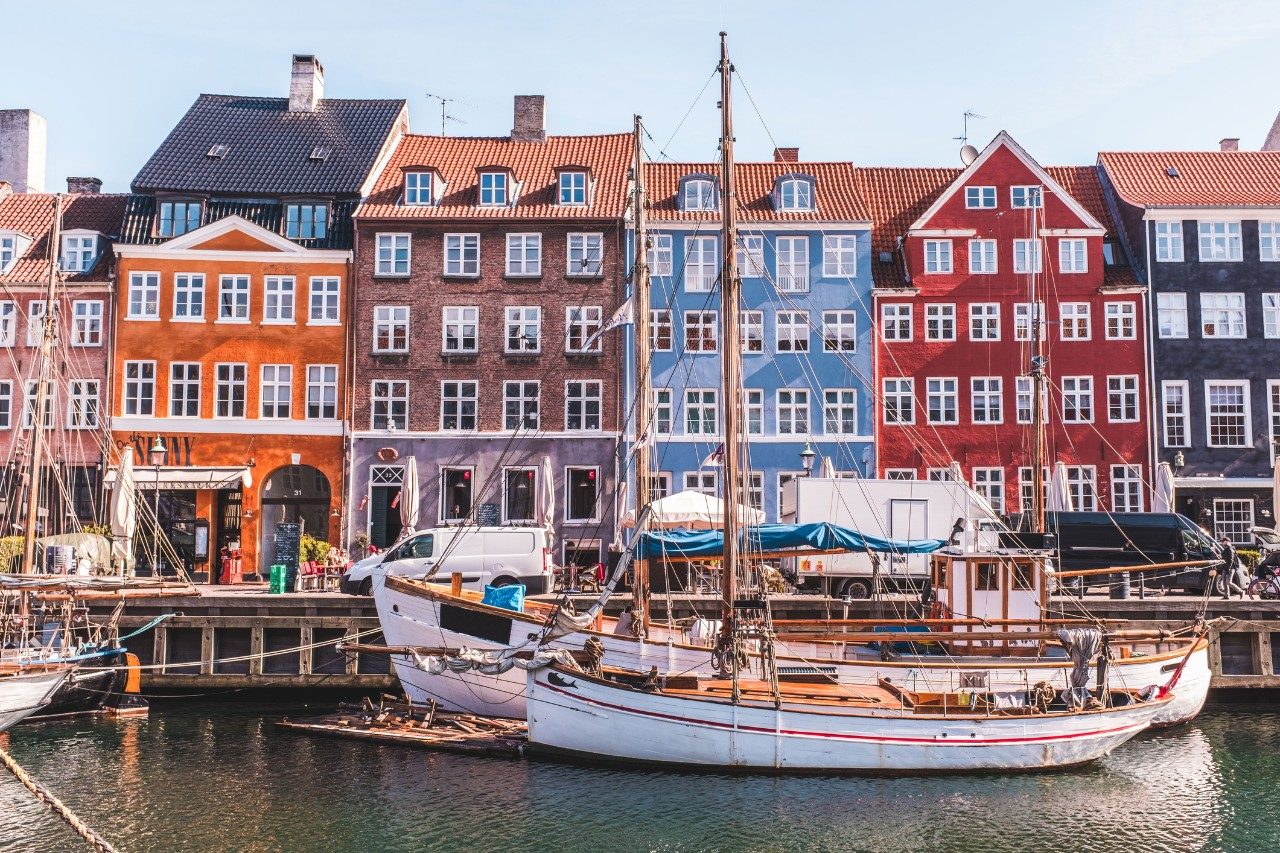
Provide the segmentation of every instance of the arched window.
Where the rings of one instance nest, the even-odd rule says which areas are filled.
[[[779,178],[776,193],[776,206],[778,210],[787,211],[808,211],[814,209],[814,182],[811,177],[791,175]]]
[[[680,198],[680,208],[685,211],[713,211],[717,209],[717,200],[716,185],[713,179],[708,176],[691,176],[682,180]]]

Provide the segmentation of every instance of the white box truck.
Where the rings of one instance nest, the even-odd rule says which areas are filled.
[[[872,535],[898,540],[951,539],[958,520],[964,520],[964,529],[955,542],[966,550],[997,546],[996,530],[1003,524],[984,500],[964,484],[951,481],[883,480],[840,478],[796,477],[784,486],[781,496],[780,518],[783,523],[799,524],[828,522]],[[799,587],[835,597],[867,598],[875,591],[905,591],[918,589],[928,574],[929,554],[905,555],[850,553],[817,555],[787,559]]]

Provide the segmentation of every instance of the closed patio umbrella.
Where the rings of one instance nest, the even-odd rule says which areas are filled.
[[[1052,475],[1049,490],[1047,510],[1051,512],[1069,512],[1074,510],[1065,464],[1060,461],[1055,464]]]
[[[1152,511],[1159,513],[1169,513],[1174,511],[1174,476],[1171,466],[1166,462],[1161,462],[1157,468],[1154,487],[1152,506]]]
[[[543,456],[539,475],[538,492],[538,517],[542,525],[549,531],[554,531],[555,501],[555,482],[553,466],[550,456]]]
[[[402,485],[400,493],[399,510],[402,527],[402,536],[415,532],[420,517],[419,502],[419,485],[418,470],[415,456],[411,455],[406,458]]]
[[[112,549],[113,564],[117,558],[123,575],[129,574],[132,562],[132,540],[136,534],[137,524],[137,488],[134,475],[133,446],[125,446],[120,453],[117,475],[113,485],[109,511],[111,531],[113,536]]]
[[[821,462],[819,473],[819,478],[829,479],[833,479],[835,475],[834,463],[831,457],[824,455]]]

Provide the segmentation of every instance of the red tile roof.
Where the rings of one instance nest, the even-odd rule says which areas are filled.
[[[1121,199],[1139,207],[1280,207],[1280,151],[1198,151],[1194,152],[1102,152],[1098,158]],[[1166,171],[1172,167],[1179,177],[1171,177]]]
[[[1049,166],[1044,169],[1063,189],[1103,225],[1109,235],[1115,236],[1117,232],[1114,222],[1107,205],[1098,172],[1095,166]]]
[[[626,206],[628,174],[632,159],[632,134],[611,134],[587,136],[548,136],[545,142],[517,142],[505,137],[453,137],[406,135],[399,143],[368,199],[356,212],[357,219],[517,219],[540,218],[563,219],[621,219]],[[478,206],[479,167],[504,167],[510,169],[521,188],[514,206],[486,207]],[[403,171],[415,167],[437,171],[445,183],[444,195],[436,206],[403,205]],[[558,169],[567,166],[586,167],[594,178],[594,188],[587,206],[558,205]]]
[[[0,198],[0,231],[16,231],[32,239],[32,243],[6,274],[0,275],[0,282],[17,284],[43,282],[48,274],[50,235],[53,227],[55,195],[48,194],[12,193]],[[103,233],[109,242],[119,236],[127,196],[120,194],[79,194],[63,196],[63,230],[83,229]],[[111,246],[108,241],[99,246],[99,259],[93,270],[66,276],[67,281],[101,281],[106,279]]]
[[[943,168],[860,167],[854,170],[860,193],[870,206],[872,226],[873,252],[894,251],[898,237],[905,235],[910,225],[920,217],[961,173],[959,168]]]
[[[860,192],[850,163],[826,162],[746,162],[736,164],[737,193],[740,200],[740,222],[869,222],[873,217]],[[646,172],[651,219],[668,221],[711,221],[720,219],[717,211],[681,211],[677,204],[680,179],[691,174],[720,175],[720,163],[649,163]],[[772,197],[777,177],[788,174],[810,175],[815,179],[816,209],[811,211],[774,211]]]

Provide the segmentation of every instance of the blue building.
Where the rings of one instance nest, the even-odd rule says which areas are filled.
[[[748,483],[752,503],[776,522],[782,485],[803,472],[802,453],[808,444],[816,454],[815,474],[827,460],[833,471],[848,476],[874,476],[872,323],[871,319],[870,216],[858,192],[851,163],[798,163],[797,149],[777,149],[774,163],[738,163],[739,229],[738,266],[743,278],[743,421],[749,434]],[[720,297],[718,281],[721,231],[718,165],[657,163],[647,167],[651,286],[652,398],[642,409],[634,399],[634,346],[628,340],[628,435],[635,436],[635,410],[650,415],[656,439],[650,462],[656,476],[655,497],[689,489],[721,494],[721,467],[711,459],[722,443],[723,415],[719,344]]]

